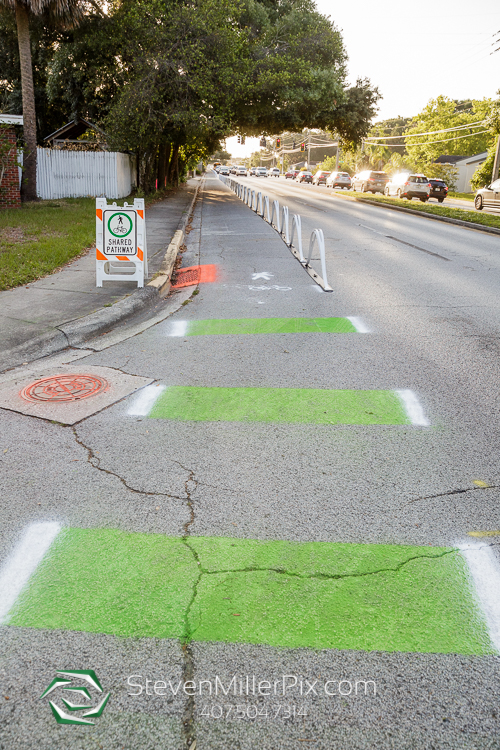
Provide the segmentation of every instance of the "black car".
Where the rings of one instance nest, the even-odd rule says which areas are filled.
[[[445,182],[441,179],[433,178],[429,178],[428,182],[431,187],[429,195],[430,198],[436,198],[441,204],[447,196],[448,192],[448,187]]]

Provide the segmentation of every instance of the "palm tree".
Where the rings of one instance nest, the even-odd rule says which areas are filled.
[[[24,139],[26,148],[23,167],[22,193],[24,200],[37,200],[36,177],[37,150],[36,119],[29,25],[31,15],[39,16],[46,14],[52,16],[60,21],[62,25],[69,26],[74,25],[83,14],[84,3],[80,0],[0,0],[0,4],[15,11],[18,36],[18,41],[20,60],[24,131]]]

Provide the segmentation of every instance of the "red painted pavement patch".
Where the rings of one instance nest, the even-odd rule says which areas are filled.
[[[217,266],[210,264],[177,269],[175,276],[175,282],[171,288],[178,288],[195,285],[202,283],[206,283],[215,282],[217,279]]]

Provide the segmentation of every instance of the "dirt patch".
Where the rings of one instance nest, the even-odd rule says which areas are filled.
[[[38,241],[38,238],[32,235],[26,233],[22,227],[5,227],[2,231],[2,244],[16,244],[28,242]]]

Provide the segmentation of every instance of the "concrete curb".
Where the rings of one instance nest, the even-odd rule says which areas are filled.
[[[203,180],[197,185],[190,205],[181,218],[173,238],[165,254],[160,270],[160,274],[143,288],[139,288],[127,297],[109,307],[101,309],[91,314],[62,325],[19,346],[1,352],[0,372],[20,364],[54,354],[70,346],[79,346],[88,339],[93,338],[140,311],[153,306],[170,291],[173,267],[184,236],[184,231],[191,215]]]
[[[396,206],[389,204],[380,203],[376,201],[367,200],[363,198],[333,193],[333,197],[343,200],[358,202],[387,209],[406,213],[433,220],[435,220],[493,234],[500,235],[500,229],[453,218],[441,216],[407,208],[400,206]]]
[[[170,244],[166,252],[157,277],[148,283],[148,287],[157,289],[160,296],[165,296],[170,291],[171,285],[171,278],[176,258],[183,241],[185,229],[193,212],[196,201],[198,197],[199,191],[204,181],[203,176],[196,188],[192,201],[189,208],[179,222],[178,227]]]

